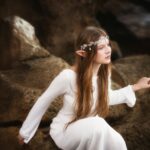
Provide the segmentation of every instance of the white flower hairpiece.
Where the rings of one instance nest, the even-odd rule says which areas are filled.
[[[105,36],[101,36],[97,41],[88,43],[89,44],[83,44],[80,46],[81,50],[85,50],[87,46],[88,47],[90,48],[87,50],[91,51],[92,50],[91,46],[92,46],[102,43],[102,41],[107,39],[108,40],[109,40],[109,36],[107,35]]]

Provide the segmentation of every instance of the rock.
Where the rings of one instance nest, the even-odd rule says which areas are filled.
[[[15,17],[8,19],[13,26],[13,33],[16,38],[20,41],[20,49],[21,53],[20,56],[20,60],[25,60],[35,58],[44,57],[49,56],[49,52],[42,47],[41,46],[38,39],[35,34],[35,30],[33,26],[28,22],[21,18],[17,16],[15,16]]]
[[[126,28],[130,30],[134,36],[135,36],[140,39],[145,38],[150,38],[150,29],[149,25],[150,21],[150,13],[145,8],[140,5],[138,5],[132,2],[127,0],[123,1],[116,1],[112,0],[105,3],[105,11],[109,11],[114,15],[115,15],[119,22],[120,22],[126,26]]]
[[[17,62],[15,61],[19,59],[20,52],[19,49],[19,43],[18,39],[14,38],[13,40],[12,35],[13,35],[12,31],[12,28],[9,23],[3,20],[0,20],[0,49],[1,47],[0,54],[0,69],[6,69],[11,68],[12,64],[12,63]]]
[[[20,64],[14,69],[0,72],[0,97],[1,101],[0,110],[0,118],[1,122],[4,122],[14,120],[19,120],[24,121],[25,117],[37,99],[41,94],[48,86],[54,77],[64,68],[68,66],[66,62],[61,59],[54,56],[51,56],[46,58],[42,58],[26,61],[25,61]],[[50,118],[54,116],[58,110],[62,102],[61,100],[59,101],[53,103],[53,104],[43,118],[44,121],[50,122]],[[10,94],[5,94],[8,93]]]
[[[46,135],[45,130],[49,130],[45,128],[46,129],[39,129],[37,132],[35,137],[33,137],[33,138],[28,144],[22,145],[24,146],[19,145],[17,137],[18,135],[18,128],[14,127],[9,127],[11,128],[0,128],[0,135],[1,133],[0,142],[0,146],[2,150],[9,150],[11,147],[11,150],[20,150],[24,149],[31,150],[46,150],[50,149],[55,150],[59,150],[56,146],[53,141],[50,137]],[[9,145],[8,143],[9,140]]]
[[[128,113],[128,109],[126,105],[127,104],[122,104],[120,105],[110,106],[110,109],[109,114],[107,118],[108,121],[112,124],[113,124],[113,119],[115,121],[124,116]],[[119,89],[123,86],[121,86],[115,82],[113,80],[112,82],[112,89],[115,90]]]
[[[121,121],[117,120],[115,124],[115,118],[112,119],[114,119],[113,126],[122,134],[125,139],[127,143],[128,148],[132,150],[132,149],[141,150],[141,149],[148,150],[150,145],[149,146],[150,129],[149,131],[150,118],[150,114],[149,110],[150,104],[149,102],[150,98],[150,94],[149,89],[145,89],[147,90],[142,90],[138,92],[136,92],[137,101],[135,106],[134,107],[134,108],[129,109],[128,113],[121,118]],[[138,79],[144,76],[145,76],[149,77],[150,71],[150,65],[149,67],[150,61],[150,56],[148,55],[143,55],[139,56],[134,56],[125,58],[118,60],[114,63],[114,65],[117,69],[117,70],[122,77],[126,84],[132,83],[131,84],[135,83]]]
[[[4,20],[1,20],[0,25],[0,45],[1,49],[0,56],[0,68],[2,69],[6,69],[11,67],[13,62],[15,62],[19,60],[24,60],[42,57],[47,57],[49,56],[49,52],[42,47],[39,42],[35,34],[35,30],[33,26],[29,23],[23,19],[17,16],[13,16],[15,17],[9,17]]]
[[[137,37],[142,39],[143,38],[150,38],[150,29],[149,25],[150,21],[150,13],[140,6],[134,5],[136,4],[129,3],[125,3],[123,7],[122,8],[122,13],[118,13],[118,20],[124,24],[125,24],[128,29],[131,30],[132,33]],[[123,13],[124,12],[126,13]]]
[[[70,1],[64,1],[66,2],[60,1],[56,2],[51,0],[44,1],[40,0],[34,1],[22,1],[14,0],[13,2],[9,0],[5,0],[5,2],[0,2],[0,18],[5,18],[9,16],[14,16],[14,14],[16,14],[25,20],[29,21],[35,28],[36,30],[36,34],[44,47],[54,54],[61,57],[65,55],[74,50],[74,39],[76,36],[85,26],[90,25],[99,25],[99,24],[95,18],[95,5],[98,5],[99,3],[88,0],[89,1],[81,0],[80,2],[74,1],[76,0]],[[102,0],[99,2],[101,3]]]
[[[149,150],[150,144],[149,145],[150,135],[150,131],[149,127],[150,123],[150,114],[149,110],[150,104],[149,105],[150,94],[148,90],[146,90],[143,94],[143,92],[137,95],[137,103],[135,107],[129,114],[125,117],[124,118],[121,123],[115,125],[116,130],[122,134],[125,139],[126,142],[129,150],[135,149],[138,150],[144,149],[145,150]]]
[[[1,77],[0,75],[1,85],[0,93],[1,97],[1,114],[0,112],[1,126],[3,122],[3,127],[6,127],[4,122],[8,122],[8,124],[13,120],[17,120],[24,121],[25,117],[37,99],[37,98],[48,85],[48,84],[61,69],[69,66],[64,61],[53,56],[49,57],[32,60],[25,61],[21,63],[14,69],[6,71],[1,71]],[[149,120],[149,100],[150,96],[148,90],[145,90],[137,93],[137,102],[134,108],[128,108],[125,104],[123,105],[114,106],[110,108],[110,114],[107,118],[108,122],[117,130],[122,134],[126,141],[129,149],[142,149],[143,147],[148,149],[149,144],[148,143],[150,132],[148,132],[149,126]],[[114,63],[113,72],[115,72],[116,77],[113,80],[112,86],[114,90],[128,84],[128,82],[135,81],[139,76],[143,76],[149,74],[149,67],[145,65],[149,64],[149,56],[136,56],[125,58],[119,60]],[[45,127],[48,126],[52,117],[54,117],[61,106],[62,102],[61,100],[52,104],[44,116],[41,122],[43,123],[44,131],[40,132],[40,128],[27,147],[29,149],[35,149],[39,147],[45,143],[45,149],[50,149],[51,144],[53,144],[52,140],[49,140],[48,135],[48,129]],[[11,140],[15,134],[13,130],[9,131],[11,136],[5,137],[2,141],[4,144],[7,138]],[[15,144],[14,146],[12,141],[12,145],[17,149],[18,148]],[[143,70],[142,66],[145,66],[145,70]],[[56,148],[55,143],[53,146]],[[2,136],[3,133],[0,131]],[[144,146],[141,144],[144,143]],[[38,83],[35,81],[39,81]],[[53,72],[50,71],[53,70]]]
[[[120,48],[117,42],[116,41],[112,41],[112,39],[110,42],[112,50],[112,54],[111,58],[112,56],[112,61],[113,61],[122,57],[123,56]]]
[[[117,70],[117,71],[121,76],[125,82],[126,84],[130,83],[132,84],[138,80],[136,79],[138,79],[143,76],[149,76],[150,68],[150,56],[148,55],[139,55],[137,56],[132,56],[117,60],[113,63]]]
[[[118,73],[117,67],[114,66],[112,62],[111,71],[111,80],[115,82],[116,84],[122,86],[122,87],[126,85],[126,83],[122,77],[122,73],[121,75],[119,71]],[[118,88],[118,86],[116,88],[116,85],[115,85],[111,87],[115,89]]]
[[[51,52],[56,55],[62,57],[64,57],[74,51],[74,41],[79,33],[80,32],[86,27],[84,26],[93,25],[100,25],[97,21],[94,16],[94,8],[96,4],[92,1],[88,1],[82,0],[80,2],[74,1],[66,1],[65,3],[61,1],[57,2],[53,1],[50,0],[46,1],[39,0],[39,3],[42,9],[42,10],[47,12],[43,19],[46,21],[42,22],[39,22],[39,28],[36,29],[39,30],[43,32],[42,36],[44,37],[42,40],[43,45]],[[47,28],[45,30],[45,24],[47,24]]]
[[[114,18],[117,18],[137,37],[142,38],[149,37],[148,26],[147,12],[143,15],[136,13],[132,10],[134,18],[125,11],[134,7],[124,7],[124,2],[112,0],[104,2],[105,1],[97,1],[97,2],[81,0],[80,2],[76,1],[67,2],[43,1],[40,0],[36,1],[23,1],[13,0],[15,1],[6,0],[0,2],[0,18],[4,18],[17,14],[26,20],[32,23],[36,30],[36,34],[43,46],[53,53],[67,59],[72,53],[74,48],[74,44],[73,42],[79,32],[87,25],[99,25],[99,24],[95,17],[97,10],[101,10],[103,12],[110,12],[109,15],[113,14]],[[52,61],[52,58],[57,58],[51,55],[46,58],[41,59],[41,58],[33,60],[37,55],[33,56],[31,52],[31,61],[22,61],[14,68],[10,70],[0,71],[0,97],[1,101],[0,108],[0,113],[1,124],[5,125],[12,121],[18,121],[22,122],[30,109],[40,95],[59,71],[69,65],[64,62],[64,61],[56,59]],[[125,105],[122,105],[111,107],[110,114],[108,117],[108,121],[121,133],[126,140],[128,148],[132,150],[149,150],[150,133],[149,126],[150,122],[149,105],[149,90],[143,90],[137,93],[137,102],[134,108],[129,108]],[[113,88],[117,89],[126,85],[129,83],[133,83],[142,76],[149,76],[149,56],[136,56],[128,58],[123,58],[115,62],[112,73],[113,84]],[[0,54],[0,68],[9,69],[12,63],[22,58],[20,54],[20,37],[18,38],[13,31],[10,25],[10,19],[0,22],[0,45],[1,49]],[[18,128],[14,127],[14,129],[10,123],[10,128],[6,128],[2,127],[0,131],[1,135],[2,135],[0,140],[1,148],[8,149],[20,149],[17,144],[15,139]],[[30,147],[26,147],[26,149],[56,149],[49,144],[49,138],[48,141],[43,140],[45,131],[39,129],[30,144]],[[44,125],[48,126],[47,122],[55,115],[61,105],[62,100],[59,103],[55,102],[45,115],[42,121]],[[27,36],[27,41],[23,41],[26,45],[22,47],[23,51],[26,49],[30,49],[34,51],[34,46],[30,45],[29,41],[30,37]],[[143,41],[141,53],[143,53],[147,42]],[[138,25],[133,23],[140,19],[145,21],[138,22]],[[135,46],[137,42],[130,41],[129,45],[131,44]],[[130,39],[129,35],[125,40],[125,45]],[[125,23],[125,20],[127,14],[130,18]],[[25,56],[30,59],[28,51]],[[115,32],[122,32],[124,31],[116,29]],[[110,18],[108,23],[112,24],[113,23]],[[120,9],[125,8],[123,14]],[[138,49],[130,47],[135,50],[134,55]],[[35,39],[35,44],[40,44]],[[110,6],[105,7],[108,2]],[[117,39],[121,39],[119,35]],[[140,41],[138,45],[142,45]],[[137,32],[137,26],[139,32]]]

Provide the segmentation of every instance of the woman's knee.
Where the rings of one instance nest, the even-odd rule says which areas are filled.
[[[107,122],[102,118],[100,117],[96,117],[92,119],[93,126],[98,129],[99,127],[100,129],[103,128],[103,129],[108,126]]]
[[[108,126],[107,122],[102,118],[98,117],[96,117],[91,120],[92,124],[92,132],[93,130],[92,134],[99,136],[101,136],[105,134],[107,130]]]

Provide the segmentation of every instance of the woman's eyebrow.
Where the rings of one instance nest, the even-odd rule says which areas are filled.
[[[97,46],[99,47],[97,48],[105,46],[107,44],[102,44]]]

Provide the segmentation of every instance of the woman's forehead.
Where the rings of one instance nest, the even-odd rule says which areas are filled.
[[[97,46],[104,45],[109,43],[109,39],[105,37],[102,37],[98,40],[97,45]]]

